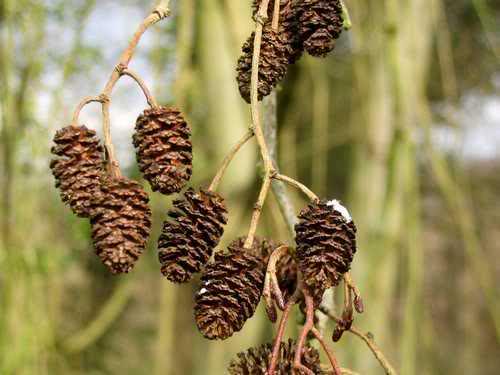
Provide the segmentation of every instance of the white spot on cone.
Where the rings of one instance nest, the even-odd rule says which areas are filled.
[[[334,210],[340,212],[341,214],[348,223],[351,222],[352,222],[352,218],[348,210],[337,200],[331,200],[327,202],[327,206],[333,207]]]

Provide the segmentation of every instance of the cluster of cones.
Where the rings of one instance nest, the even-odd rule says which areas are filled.
[[[201,272],[201,284],[195,297],[194,316],[199,330],[206,338],[224,340],[241,330],[246,322],[254,313],[262,297],[269,257],[281,244],[255,237],[251,246],[245,247],[246,238],[235,239],[226,250],[214,253],[224,232],[228,214],[223,198],[211,190],[188,188],[174,201],[158,241],[158,254],[162,274],[173,283],[185,283]],[[56,132],[51,152],[55,156],[50,165],[63,201],[79,216],[90,220],[94,245],[97,255],[113,274],[130,272],[145,248],[152,224],[148,195],[139,183],[107,169],[104,148],[95,132],[83,126],[71,125]],[[336,201],[319,201],[312,203],[301,212],[296,227],[296,249],[278,260],[276,272],[279,286],[286,300],[294,294],[301,273],[303,284],[318,306],[326,289],[337,285],[350,267],[356,248],[356,228],[345,208]],[[269,26],[275,0],[271,0],[268,15],[263,31],[258,86],[259,100],[269,94],[273,88],[286,74],[287,66],[298,60],[305,51],[314,56],[324,56],[333,49],[342,28],[342,8],[339,0],[280,0],[280,22],[277,31]],[[192,175],[192,161],[191,129],[180,112],[174,108],[156,106],[144,111],[137,119],[133,140],[139,169],[153,190],[167,195],[182,192]],[[270,363],[271,345],[267,344],[240,354],[230,365],[229,374],[260,374]],[[254,35],[243,46],[243,54],[238,63],[238,81],[242,97],[249,102]],[[296,344],[290,340],[279,347],[277,374],[292,374]],[[321,373],[318,351],[306,345],[302,356],[304,365],[315,373]],[[261,2],[254,1],[255,13]]]
[[[55,157],[51,162],[50,166],[63,202],[69,205],[73,212],[80,217],[89,218],[92,226],[92,237],[96,253],[113,274],[126,273],[132,269],[145,247],[151,230],[151,211],[148,205],[148,195],[139,183],[126,177],[113,175],[105,167],[104,148],[95,132],[84,126],[71,125],[58,130],[53,140],[54,144],[51,151]],[[145,111],[137,120],[133,142],[136,149],[139,168],[154,191],[170,194],[181,190],[191,176],[192,164],[192,154],[190,136],[190,128],[179,111],[174,108],[156,107]]]
[[[267,20],[263,26],[258,81],[258,101],[270,94],[275,86],[284,78],[289,65],[295,63],[305,51],[309,54],[316,57],[325,57],[334,49],[336,41],[343,29],[342,6],[339,0],[280,0],[279,25],[277,30],[273,29],[271,23],[273,16],[274,0],[271,0],[268,7]],[[252,66],[253,48],[255,33],[252,33],[241,49],[243,53],[237,63],[237,80],[241,97],[250,104],[250,90]],[[254,0],[254,16],[258,16],[258,10],[261,0]]]
[[[242,329],[245,323],[254,313],[261,298],[268,260],[273,251],[281,245],[270,240],[255,238],[250,248],[244,248],[245,237],[232,242],[225,253],[219,252],[210,260],[222,236],[227,219],[227,211],[223,199],[216,193],[201,189],[197,191],[190,188],[184,192],[182,198],[175,200],[158,242],[161,271],[170,281],[178,283],[187,282],[197,273],[201,272],[201,284],[195,298],[194,316],[199,330],[208,339],[226,339]],[[90,218],[93,240],[97,254],[112,273],[129,272],[145,248],[151,225],[151,212],[148,206],[148,196],[139,183],[124,177],[110,177],[103,165],[103,149],[95,133],[84,126],[67,126],[56,133],[52,153],[57,156],[50,164],[63,200],[78,216]],[[336,201],[321,201],[310,204],[299,215],[299,222],[296,226],[296,250],[293,257],[289,254],[281,259],[277,266],[278,282],[286,297],[294,293],[299,269],[302,273],[305,287],[320,301],[325,289],[338,284],[343,274],[349,270],[356,249],[355,226]],[[185,136],[179,141],[171,129],[182,128],[177,134],[187,135],[185,123],[175,109],[156,109],[140,116],[134,140],[141,169],[154,189],[183,186],[186,182],[178,178],[169,185],[164,175],[147,174],[147,167],[159,164],[150,161],[155,157],[159,160],[179,160],[179,158],[165,158],[157,154],[145,152],[144,140],[162,131],[167,143],[184,144],[189,142]],[[240,368],[247,357],[249,366],[267,350],[260,348],[241,356],[234,369]],[[163,173],[170,173],[172,164],[167,162]],[[189,160],[188,151],[174,150],[180,154]],[[282,350],[284,358],[290,354],[290,348]],[[155,113],[148,120],[143,117]],[[159,129],[149,133],[147,129]],[[186,176],[180,172],[175,176]]]

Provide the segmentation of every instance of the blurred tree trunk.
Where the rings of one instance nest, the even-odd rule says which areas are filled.
[[[354,103],[353,107],[357,109],[352,118],[353,126],[362,127],[355,142],[355,151],[354,166],[352,172],[350,204],[360,230],[359,239],[359,254],[353,272],[366,298],[367,310],[362,324],[375,334],[375,338],[380,345],[390,352],[394,350],[394,346],[390,345],[388,323],[379,323],[391,318],[391,303],[394,293],[397,260],[394,245],[400,229],[400,199],[396,190],[390,200],[387,196],[390,175],[390,152],[396,126],[393,109],[395,100],[392,90],[391,69],[389,57],[389,45],[394,33],[394,25],[390,25],[385,6],[379,2],[355,1],[352,5],[354,47],[354,85],[353,89]],[[361,372],[367,372],[367,358],[363,352],[356,350],[358,363],[364,362]],[[390,211],[386,205],[386,201],[392,202]]]
[[[1,113],[2,125],[1,129],[2,159],[2,219],[1,228],[3,250],[8,251],[11,246],[12,204],[13,175],[14,169],[15,148],[14,141],[14,133],[16,125],[16,120],[20,115],[16,113],[15,98],[13,64],[11,52],[14,50],[13,13],[14,9],[10,1],[5,0],[0,5],[2,7],[1,16],[1,49],[0,56],[1,78]]]
[[[387,351],[400,352],[401,374],[416,374],[419,370],[417,363],[419,335],[418,327],[421,321],[421,308],[418,302],[421,296],[422,272],[422,251],[420,239],[420,195],[417,157],[416,134],[421,122],[415,102],[426,96],[427,71],[433,33],[431,18],[422,19],[421,15],[431,4],[431,0],[417,0],[409,2],[387,0],[382,4],[374,3],[364,7],[358,2],[354,8],[356,45],[355,74],[357,84],[359,114],[353,120],[366,126],[358,142],[356,163],[352,183],[352,201],[355,214],[359,217],[358,224],[363,230],[360,239],[360,256],[363,260],[361,270],[355,266],[355,274],[361,273],[361,287],[368,299],[367,303],[366,326],[373,330],[376,339]],[[404,304],[401,311],[395,310],[398,292]],[[399,322],[396,326],[386,323],[394,319]],[[397,285],[402,282],[403,288],[398,291]]]
[[[19,170],[18,156],[20,145],[28,128],[33,124],[32,117],[33,104],[32,93],[36,89],[43,57],[36,52],[44,44],[45,30],[45,6],[28,1],[16,1],[4,0],[0,5],[2,9],[1,14],[0,79],[1,101],[0,106],[1,120],[2,173],[1,178],[2,200],[1,230],[2,242],[2,302],[0,349],[0,373],[46,373],[48,364],[46,352],[52,338],[44,301],[41,292],[42,284],[33,287],[32,283],[38,280],[38,275],[33,268],[32,254],[28,253],[18,237],[22,232],[14,229],[20,224],[25,225],[16,218],[20,213],[21,194],[18,181],[25,177]],[[27,8],[31,9],[29,13],[21,11]],[[22,39],[16,38],[17,35],[23,35]]]

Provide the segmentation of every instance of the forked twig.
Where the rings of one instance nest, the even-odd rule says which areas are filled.
[[[397,375],[397,372],[388,360],[382,351],[369,336],[354,326],[351,326],[348,331],[355,335],[364,341],[372,352],[382,367],[388,375]],[[318,309],[334,321],[338,323],[342,321],[342,319],[336,316],[326,308],[322,306]]]
[[[251,248],[264,203],[269,191],[272,172],[274,168],[264,136],[262,128],[258,103],[258,79],[260,55],[262,40],[263,26],[267,20],[267,11],[269,4],[269,0],[263,0],[260,5],[259,9],[256,16],[256,24],[253,48],[252,64],[251,85],[250,89],[251,93],[251,116],[255,135],[261,154],[264,166],[265,172],[261,190],[253,211],[250,227],[248,233],[244,246],[246,248]]]
[[[77,127],[79,114],[84,106],[92,102],[100,102],[102,105],[102,125],[107,158],[110,174],[115,177],[119,177],[121,173],[118,162],[115,156],[115,153],[111,138],[111,132],[110,115],[109,111],[111,102],[110,97],[114,87],[122,75],[124,75],[133,56],[136,48],[142,36],[148,28],[169,15],[169,0],[162,0],[158,5],[143,21],[140,25],[124,51],[109,78],[102,92],[99,96],[86,98],[79,103],[74,113],[72,124]],[[138,76],[132,73],[134,78],[143,90],[151,106],[155,103],[148,90],[144,91],[145,86]]]

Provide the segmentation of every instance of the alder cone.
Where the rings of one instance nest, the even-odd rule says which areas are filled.
[[[299,22],[300,20],[299,34],[305,49],[310,55],[318,57],[324,57],[335,48],[335,40],[339,37],[343,27],[342,8],[340,0],[304,0],[298,4],[298,11],[300,14]]]
[[[201,333],[207,338],[224,340],[241,330],[245,322],[254,314],[261,297],[264,281],[266,264],[263,259],[259,240],[255,240],[252,249],[243,249],[243,239],[238,239],[228,246],[228,254],[215,253],[213,262],[209,264],[203,272],[201,277],[202,285],[195,298],[195,307],[194,311],[196,323]]]
[[[212,254],[213,250],[217,245],[223,233],[223,227],[227,222],[227,211],[222,197],[215,193],[203,190],[197,192],[189,188],[184,194],[184,198],[173,201],[174,208],[167,213],[171,219],[164,222],[163,229],[158,242],[159,260],[161,264],[161,271],[171,282],[180,283],[189,281],[194,273],[198,272],[205,266]]]
[[[297,263],[295,260],[290,254],[286,254],[277,262],[276,273],[280,289],[282,292],[286,302],[294,293],[297,285],[298,269]]]
[[[269,95],[274,87],[284,78],[287,68],[286,45],[282,37],[268,26],[265,26],[262,35],[262,42],[259,63],[258,86],[258,100],[262,100],[265,96]],[[251,80],[252,68],[253,48],[255,32],[250,37],[244,44],[242,48],[243,55],[239,58],[237,66],[237,80],[241,96],[246,102],[251,103]]]
[[[293,64],[302,56],[304,48],[299,35],[299,12],[300,8],[297,6],[297,2],[292,0],[281,0],[280,4],[279,33],[283,39],[286,49],[285,53],[289,64]],[[274,5],[274,0],[269,1],[268,16],[269,20],[272,20]],[[261,1],[255,0],[253,2],[253,14],[255,18],[258,11]]]
[[[136,156],[140,170],[143,174],[145,179],[149,182],[153,191],[158,191],[164,194],[172,194],[180,191],[190,179],[192,172],[192,145],[190,139],[191,131],[190,127],[179,110],[169,107],[154,107],[146,110],[137,118],[133,142],[136,149]]]
[[[316,302],[321,299],[323,292],[330,287],[338,285],[344,273],[348,272],[356,250],[356,227],[345,209],[336,201],[322,201],[318,203],[311,204],[302,211],[299,216],[299,222],[296,226],[297,259],[304,278],[304,282],[315,298]]]
[[[273,348],[272,343],[268,343],[255,348],[251,348],[244,352],[237,354],[237,358],[232,361],[229,366],[228,371],[230,375],[265,375],[270,365]],[[279,352],[275,374],[278,375],[289,375],[294,373],[294,359],[296,348],[296,342],[290,339],[286,342],[281,342]],[[305,346],[302,356],[302,364],[317,375],[327,375],[321,368],[319,352],[316,349],[309,346]],[[304,371],[295,370],[296,374],[306,375]]]
[[[92,231],[92,237],[97,255],[113,274],[127,273],[133,269],[135,263],[144,250],[151,229],[151,211],[148,205],[149,198],[147,194],[139,183],[124,177],[113,178],[107,177],[101,182],[101,192],[92,201],[93,208],[91,217]]]
[[[95,132],[82,125],[83,126],[67,126],[57,131],[54,137],[53,141],[55,145],[51,149],[51,153],[56,156],[50,163],[52,173],[56,180],[56,186],[59,190],[62,201],[69,206],[75,214],[81,217],[89,217],[91,213],[90,208],[91,199],[99,192],[99,181],[103,171],[103,148]]]

